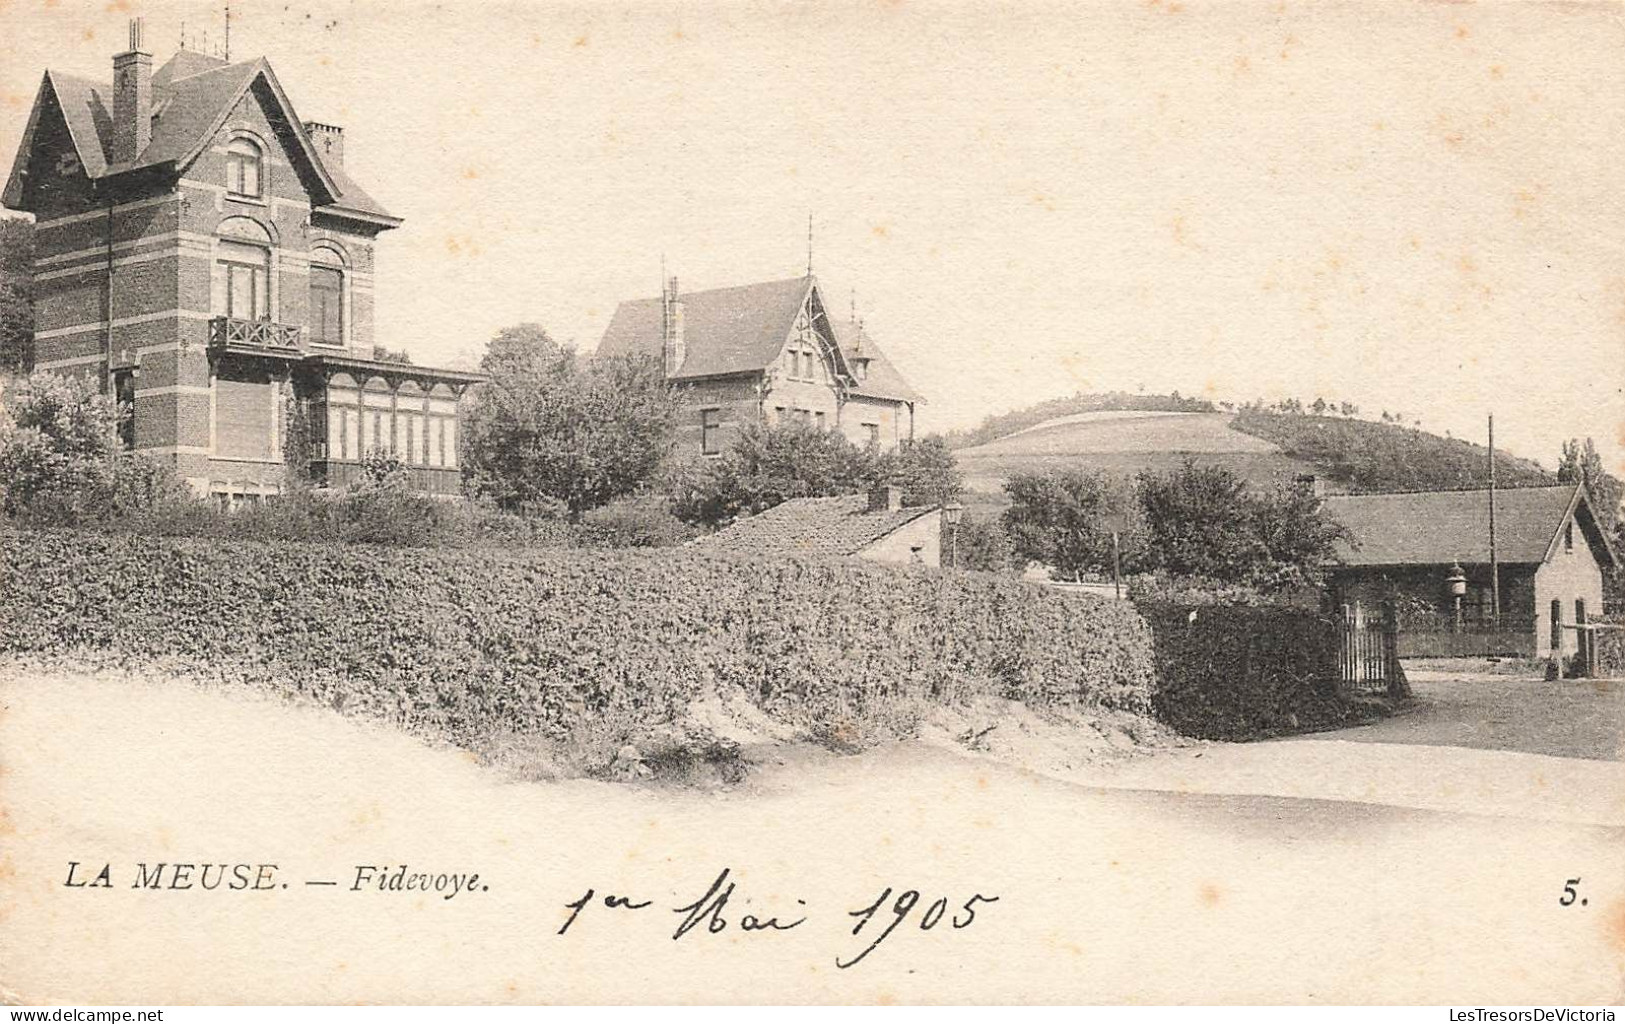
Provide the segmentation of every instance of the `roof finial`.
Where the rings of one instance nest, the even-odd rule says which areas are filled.
[[[225,23],[224,58],[229,64],[230,58],[231,18],[231,8],[228,0],[224,9]]]
[[[813,276],[813,214],[809,210],[808,221],[808,244],[807,277]]]
[[[854,325],[857,321],[856,306],[855,287],[850,290],[850,310],[849,319]]]
[[[660,278],[662,300],[668,299],[668,280],[666,272],[666,257],[662,250],[660,257],[660,265],[661,269]]]

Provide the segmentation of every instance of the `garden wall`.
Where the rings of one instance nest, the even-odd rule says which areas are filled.
[[[463,742],[500,729],[563,735],[580,723],[613,713],[652,724],[673,721],[696,695],[713,688],[742,693],[779,719],[834,732],[907,702],[955,702],[978,694],[1149,713],[1152,685],[1151,632],[1129,603],[1055,594],[1008,577],[874,566],[852,560],[759,562],[681,551],[634,551],[401,549],[359,545],[281,544],[40,530],[0,532],[0,653],[72,657],[86,652],[141,666],[161,662],[304,694],[338,707],[369,712]]]

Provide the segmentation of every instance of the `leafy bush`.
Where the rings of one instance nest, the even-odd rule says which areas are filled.
[[[966,510],[952,543],[957,568],[986,571],[1010,571],[1019,567],[1018,559],[1000,518],[995,515],[979,515]],[[950,549],[949,540],[945,535],[942,548],[945,560]]]
[[[613,548],[677,546],[699,535],[701,531],[677,518],[668,500],[658,495],[648,495],[635,498],[622,498],[588,512],[582,517],[583,536],[597,546]]]
[[[76,524],[128,515],[183,498],[188,492],[170,467],[122,450],[117,433],[119,412],[114,402],[87,379],[44,373],[9,382],[0,396],[0,512],[17,519],[46,524]]]
[[[741,694],[774,716],[819,736],[869,739],[877,721],[907,728],[910,709],[989,693],[1044,704],[1150,710],[1150,631],[1129,604],[1055,593],[1004,576],[885,568],[854,560],[759,562],[687,552],[619,552],[423,550],[188,540],[62,530],[0,530],[0,559],[8,578],[0,593],[0,653],[72,657],[88,652],[138,665],[158,660],[309,697],[465,743],[506,730],[562,737],[586,723],[625,716],[652,726],[673,721],[699,693]]]
[[[679,468],[671,485],[676,515],[689,522],[722,525],[742,515],[754,514],[793,498],[830,496],[860,492],[882,480],[880,453],[871,448],[853,446],[843,435],[796,421],[773,426],[746,425],[732,444],[717,457]]]
[[[1340,636],[1337,621],[1297,608],[1140,602],[1136,606],[1153,630],[1157,684],[1153,702],[1157,718],[1185,734],[1209,739],[1238,740],[1348,722],[1360,714],[1337,687]]]
[[[852,444],[843,434],[796,421],[771,426],[747,425],[721,456],[674,468],[668,484],[676,514],[687,522],[723,525],[742,515],[755,514],[790,499],[860,493],[881,483],[900,486],[906,505],[943,504],[956,498],[962,486],[953,454],[939,437],[905,441],[892,451]]]

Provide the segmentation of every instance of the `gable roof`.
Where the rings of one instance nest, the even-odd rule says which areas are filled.
[[[852,395],[924,404],[924,398],[907,383],[860,323],[849,321],[831,321],[837,341],[849,365],[855,365],[860,360],[869,360],[865,377],[856,379],[851,391]]]
[[[322,191],[316,208],[333,212],[352,211],[394,227],[398,222],[339,168],[326,166],[266,59],[262,58],[231,64],[191,51],[180,51],[152,76],[152,134],[148,145],[134,160],[115,165],[109,161],[113,133],[111,84],[47,70],[3,197],[7,206],[21,202],[21,175],[32,147],[39,114],[49,88],[61,106],[82,165],[92,180],[165,164],[184,170],[209,145],[235,107],[256,82],[263,80],[288,124],[296,152],[304,158]]]
[[[771,364],[778,356],[815,282],[810,276],[776,281],[681,294],[686,355],[673,380],[759,371]],[[658,297],[620,303],[596,351],[610,357],[637,354],[661,356],[663,343],[663,300]]]
[[[1478,490],[1331,495],[1323,499],[1323,510],[1352,534],[1354,544],[1340,540],[1337,553],[1340,561],[1349,566],[1483,564],[1489,563],[1489,491]],[[1554,548],[1561,528],[1571,515],[1579,522],[1599,561],[1608,566],[1616,563],[1612,546],[1597,526],[1582,485],[1500,489],[1495,496],[1497,557],[1502,564],[1543,562]]]
[[[937,506],[921,506],[869,512],[867,495],[793,499],[738,521],[718,532],[692,542],[690,546],[699,549],[779,556],[851,556],[908,524],[937,510]]]

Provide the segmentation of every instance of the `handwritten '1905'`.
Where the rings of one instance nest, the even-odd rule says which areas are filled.
[[[858,937],[877,918],[886,921],[868,945],[850,959],[836,958],[836,967],[846,969],[863,961],[893,934],[921,904],[923,897],[919,890],[907,889],[893,897],[894,889],[888,886],[867,907],[847,913],[857,920],[850,933]],[[701,897],[686,905],[673,908],[673,912],[684,916],[670,937],[676,942],[703,924],[705,932],[716,934],[730,926],[725,910],[737,887],[730,877],[730,869],[724,868]],[[929,932],[945,921],[954,930],[967,928],[976,920],[978,904],[992,904],[1000,898],[976,893],[957,906],[950,916],[950,899],[944,895],[927,904],[916,920],[919,930]],[[799,916],[788,920],[745,913],[738,918],[737,927],[743,932],[791,931],[806,923],[808,916],[798,910]],[[598,901],[608,910],[639,911],[649,908],[653,902],[608,893]],[[587,907],[593,904],[596,891],[590,887],[580,898],[564,906],[571,912],[556,934],[565,935]],[[806,908],[806,901],[797,899],[798,908]]]

